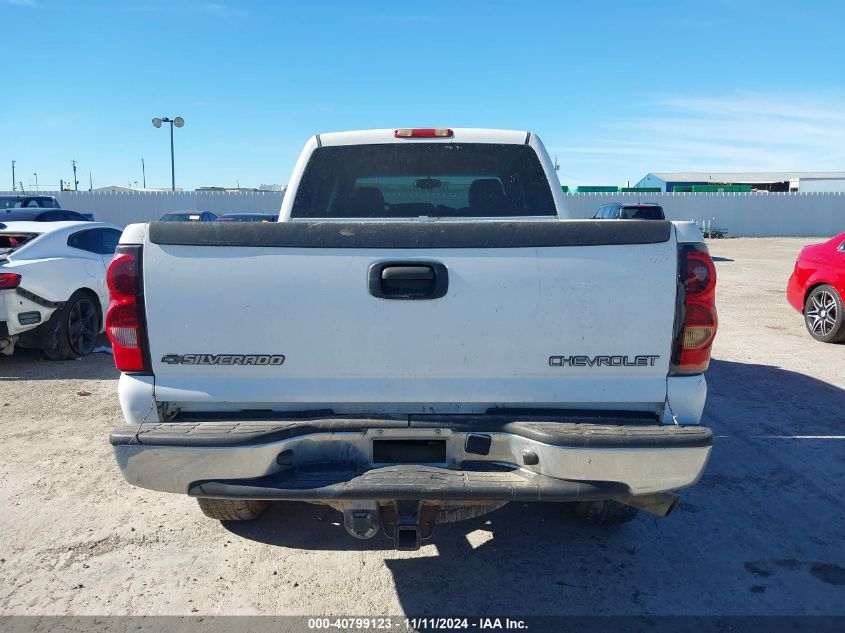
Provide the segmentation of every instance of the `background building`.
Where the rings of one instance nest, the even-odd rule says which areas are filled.
[[[665,192],[680,191],[737,191],[812,192],[845,192],[845,172],[657,172],[649,174],[639,181],[636,187],[653,187]]]

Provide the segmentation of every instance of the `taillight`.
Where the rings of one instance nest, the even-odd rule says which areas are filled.
[[[449,138],[454,136],[454,131],[450,128],[413,128],[409,129],[395,129],[394,134],[395,138]]]
[[[716,274],[713,262],[707,251],[694,250],[687,248],[686,253],[685,288],[687,295],[699,295],[706,292],[715,290],[715,278]]]
[[[20,283],[21,275],[14,273],[0,273],[0,289],[13,289],[18,287]]]
[[[679,252],[680,281],[679,294],[683,296],[682,316],[683,320],[676,341],[672,370],[672,374],[691,374],[704,372],[709,366],[712,344],[717,331],[718,323],[715,301],[716,273],[715,267],[706,246],[702,244],[685,244],[680,247]]]
[[[143,306],[143,289],[141,279],[141,246],[119,246],[107,272],[107,282],[110,294],[110,301],[106,319],[106,332],[111,342],[116,366],[121,372],[146,373],[150,372]]]

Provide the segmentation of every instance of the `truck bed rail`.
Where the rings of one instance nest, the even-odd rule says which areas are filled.
[[[672,224],[667,221],[569,221],[548,220],[542,221],[407,222],[327,222],[323,221],[279,223],[195,223],[154,222],[149,225],[149,242],[161,245],[183,245],[213,247],[369,248],[414,249],[455,248],[521,248],[644,244],[664,243],[670,239]]]

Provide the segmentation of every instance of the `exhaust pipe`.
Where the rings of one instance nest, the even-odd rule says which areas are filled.
[[[671,493],[655,493],[653,494],[631,496],[624,498],[618,500],[622,503],[643,510],[660,517],[665,517],[669,515],[678,503],[680,499],[678,495]]]

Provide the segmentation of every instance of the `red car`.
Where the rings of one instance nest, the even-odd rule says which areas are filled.
[[[804,314],[805,324],[811,336],[817,340],[824,342],[845,342],[845,309],[842,304],[845,293],[845,233],[841,233],[827,242],[804,247],[800,253],[787,286],[787,299],[794,308]]]

